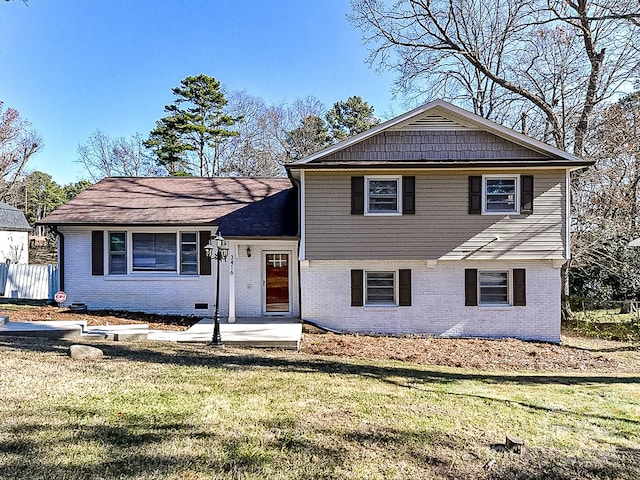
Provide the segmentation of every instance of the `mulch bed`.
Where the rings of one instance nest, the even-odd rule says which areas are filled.
[[[422,364],[490,370],[524,371],[583,370],[615,370],[618,366],[618,362],[599,354],[562,345],[534,342],[528,342],[512,339],[487,340],[483,339],[457,339],[410,337],[391,337],[358,335],[304,334],[301,351],[308,353],[318,355],[400,360]]]
[[[399,337],[305,333],[301,343],[301,353],[316,355],[398,360],[423,364],[486,370],[517,371],[545,371],[572,370],[577,372],[590,370],[609,371],[628,371],[637,367],[636,362],[630,366],[621,364],[615,359],[590,349],[536,342],[528,342],[512,339],[491,340],[479,339],[451,339],[413,336]],[[181,331],[200,321],[201,317],[152,315],[138,312],[104,311],[75,312],[68,309],[51,306],[7,307],[0,306],[0,315],[8,315],[10,321],[65,320],[86,320],[89,325],[148,323],[151,329]]]

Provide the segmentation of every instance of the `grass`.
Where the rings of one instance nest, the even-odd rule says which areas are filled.
[[[622,314],[619,309],[605,309],[580,311],[574,312],[571,323],[580,334],[589,337],[610,340],[618,340],[632,342],[640,342],[640,312]]]
[[[640,479],[640,376],[606,373],[513,374],[421,366],[402,362],[321,358],[290,352],[257,351],[157,343],[96,343],[108,357],[99,361],[74,361],[67,356],[68,345],[62,341],[16,339],[0,341],[0,479],[262,479],[551,478],[560,479],[587,478]],[[522,438],[526,443],[522,455],[501,451],[506,433]]]

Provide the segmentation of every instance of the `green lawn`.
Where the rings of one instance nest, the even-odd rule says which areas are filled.
[[[597,373],[512,374],[420,366],[408,363],[314,357],[292,352],[276,352],[154,343],[97,343],[109,357],[100,361],[74,361],[67,356],[68,343],[49,340],[0,340],[0,479],[377,479],[480,478],[539,479],[640,478],[640,375]],[[499,450],[507,432],[526,441],[522,455]]]

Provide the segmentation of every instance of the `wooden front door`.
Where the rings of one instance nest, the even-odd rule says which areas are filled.
[[[265,313],[290,313],[289,253],[267,253],[265,256]]]

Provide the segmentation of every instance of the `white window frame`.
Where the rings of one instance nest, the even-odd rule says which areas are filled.
[[[363,290],[364,298],[364,307],[398,307],[398,274],[397,270],[372,270],[366,271],[365,269],[364,274],[364,286]],[[369,285],[368,283],[369,275],[369,274],[375,274],[393,274],[393,299],[389,302],[385,302],[377,303],[368,301],[369,293],[368,295]]]
[[[382,175],[380,176],[365,176],[364,184],[365,190],[365,215],[378,216],[397,216],[402,215],[402,175]],[[370,181],[380,181],[378,180],[389,181],[396,181],[397,186],[396,203],[396,211],[388,211],[384,212],[376,211],[370,211],[369,184]]]
[[[199,274],[199,266],[200,254],[198,232],[194,231],[177,231],[178,241],[178,245],[177,260],[179,272],[180,275],[187,275],[194,276]],[[195,272],[192,273],[188,272],[184,273],[184,266],[191,263],[183,262],[182,255],[183,251],[182,249],[184,244],[195,244],[195,251],[196,255],[194,265],[195,263]],[[183,238],[184,235],[195,235],[195,242],[184,241]]]
[[[520,175],[516,174],[492,174],[490,175],[482,175],[482,215],[507,215],[520,214],[520,198],[521,194],[520,189]],[[505,210],[487,210],[487,180],[514,180],[514,205],[513,209]]]
[[[105,251],[107,270],[107,275],[115,278],[120,277],[147,277],[151,276],[156,277],[190,277],[192,278],[200,276],[199,269],[201,252],[200,251],[200,240],[197,230],[175,230],[164,228],[155,228],[157,229],[129,230],[109,230],[105,236]],[[175,236],[176,250],[176,270],[133,269],[133,234],[172,234]],[[109,269],[111,252],[110,249],[110,233],[124,233],[125,237],[125,257],[126,265],[124,273],[111,273]],[[197,273],[182,273],[182,257],[181,253],[182,243],[182,234],[196,234],[196,257]]]
[[[481,270],[478,270],[477,287],[477,292],[478,306],[503,307],[508,307],[513,305],[512,292],[512,270],[485,269]],[[495,274],[498,273],[502,274],[506,274],[506,278],[507,282],[506,287],[506,303],[486,303],[482,302],[481,292],[482,286],[481,278],[483,273],[486,274],[491,273]]]
[[[106,240],[106,246],[105,250],[106,256],[106,264],[107,268],[106,270],[108,275],[119,276],[128,275],[129,271],[128,264],[128,252],[130,248],[129,244],[128,231],[118,230],[107,231]],[[124,252],[121,254],[118,252],[117,256],[124,256],[124,272],[111,272],[111,265],[112,254],[111,245],[111,235],[124,234]]]

